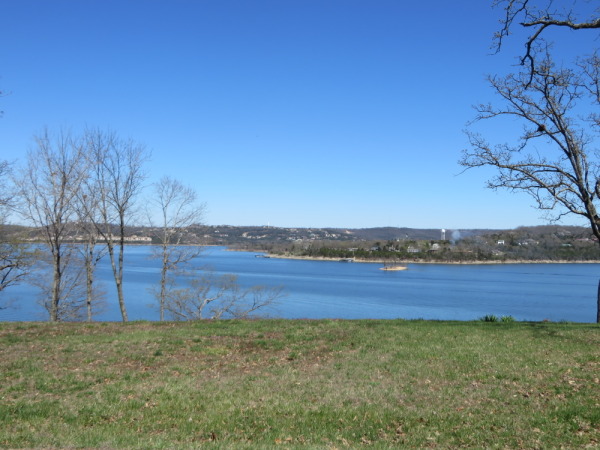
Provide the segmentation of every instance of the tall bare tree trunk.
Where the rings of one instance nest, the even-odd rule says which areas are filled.
[[[123,278],[124,256],[124,246],[125,242],[124,235],[124,226],[122,223],[120,233],[119,248],[118,269],[115,278],[118,297],[119,306],[121,311],[123,321],[127,323],[128,319],[123,292]]]
[[[599,282],[597,298],[597,312],[596,323],[600,323],[600,280]]]
[[[86,268],[86,301],[87,321],[92,323],[93,315],[92,309],[93,289],[93,277],[91,273],[91,267],[88,265]]]
[[[116,261],[115,256],[114,246],[109,244],[108,251],[115,282],[117,292],[118,302],[123,322],[128,322],[128,316],[125,303],[122,286],[122,278],[123,256],[122,249],[120,250],[120,254],[118,258],[118,262]]]
[[[84,248],[85,252],[83,260],[85,265],[85,299],[87,315],[87,321],[90,322],[93,320],[93,310],[92,305],[95,301],[94,284],[94,269],[98,260],[94,252],[96,245],[96,241],[94,237],[90,235],[89,239]]]
[[[166,242],[162,242],[162,263],[161,270],[160,293],[159,305],[160,317],[160,321],[164,321],[164,317],[166,297],[167,291],[166,287],[167,279],[167,274],[169,261],[168,254],[168,247]]]
[[[58,251],[53,260],[53,283],[51,299],[50,312],[50,322],[58,322],[58,312],[59,304],[61,296],[61,291],[60,287],[61,283],[61,270],[60,266],[61,262],[61,256]]]

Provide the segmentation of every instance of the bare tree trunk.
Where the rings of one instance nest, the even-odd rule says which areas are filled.
[[[93,292],[93,281],[92,276],[90,273],[90,269],[89,265],[86,269],[86,278],[87,282],[86,287],[86,298],[87,320],[88,322],[92,322],[93,318],[92,306]]]
[[[160,321],[164,321],[164,317],[166,297],[167,285],[166,287],[167,280],[167,276],[169,260],[168,255],[168,246],[166,242],[162,242],[162,262],[161,271],[160,292],[159,305],[160,317]]]
[[[107,227],[107,231],[102,231],[100,227],[98,229],[107,242],[107,249],[110,261],[117,294],[117,298],[123,322],[128,322],[128,316],[122,287],[123,283],[123,273],[124,259],[123,255],[124,249],[124,236],[120,237],[118,246],[119,252],[119,256],[115,255],[115,244],[113,236],[112,238],[110,227]]]
[[[94,313],[96,312],[99,305],[103,304],[101,292],[95,281],[95,270],[98,263],[105,254],[105,249],[97,250],[97,243],[95,238],[84,244],[84,249],[82,253],[82,261],[85,273],[85,283],[86,287],[85,291],[86,313],[87,321],[92,323]]]
[[[51,300],[50,311],[50,322],[58,322],[58,310],[61,294],[60,296],[61,291],[60,287],[61,283],[61,267],[60,269],[61,260],[60,251],[55,256],[53,260],[53,283]]]
[[[87,319],[88,323],[92,321],[92,304],[94,295],[93,294],[93,269],[94,247],[92,243],[87,250],[87,253],[85,258],[86,274],[86,299]]]
[[[597,298],[597,312],[596,323],[600,323],[600,280],[599,282]]]
[[[118,297],[119,305],[121,312],[123,321],[127,323],[128,319],[123,292],[123,278],[124,256],[124,245],[125,241],[124,236],[124,225],[122,222],[120,229],[119,252],[118,265],[118,269],[115,278]]]
[[[114,245],[109,245],[108,250],[109,256],[114,277],[118,300],[120,310],[123,322],[128,322],[128,317],[122,287],[122,282],[123,278],[122,274],[123,260],[123,251],[121,246],[120,253],[118,259],[118,263],[115,257],[115,252]]]

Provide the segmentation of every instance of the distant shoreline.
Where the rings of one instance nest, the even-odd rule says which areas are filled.
[[[515,264],[600,264],[600,260],[579,261],[561,260],[516,260],[494,261],[480,261],[476,260],[468,261],[432,261],[410,260],[374,260],[368,259],[352,258],[354,263],[386,264],[390,265],[423,264],[467,265],[492,265]],[[343,260],[345,258],[337,258],[317,257],[290,255],[271,254],[263,251],[254,251],[257,253],[266,253],[270,258],[279,259],[303,260],[312,261],[331,261],[335,262]]]

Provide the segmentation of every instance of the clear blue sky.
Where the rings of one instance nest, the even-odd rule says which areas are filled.
[[[461,175],[457,161],[467,142],[463,130],[474,114],[471,106],[493,98],[484,75],[508,70],[522,45],[517,41],[500,55],[490,55],[491,38],[498,25],[500,11],[492,10],[488,1],[312,0],[0,0],[2,15],[0,58],[0,88],[9,94],[0,99],[0,159],[23,160],[34,134],[44,129],[99,127],[145,144],[152,152],[149,183],[167,174],[195,188],[207,206],[206,224],[336,227],[402,226],[420,228],[508,228],[545,223],[527,195],[486,190],[484,184],[491,170],[473,170]],[[491,131],[501,138],[504,130]]]

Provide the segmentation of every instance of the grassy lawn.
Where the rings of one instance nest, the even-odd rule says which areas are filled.
[[[0,323],[0,447],[186,448],[204,446],[211,448],[311,447],[316,448],[372,447],[445,447],[531,448],[600,446],[600,326],[587,324],[450,322],[383,320],[336,321],[268,320],[171,323],[98,323],[92,324]]]

